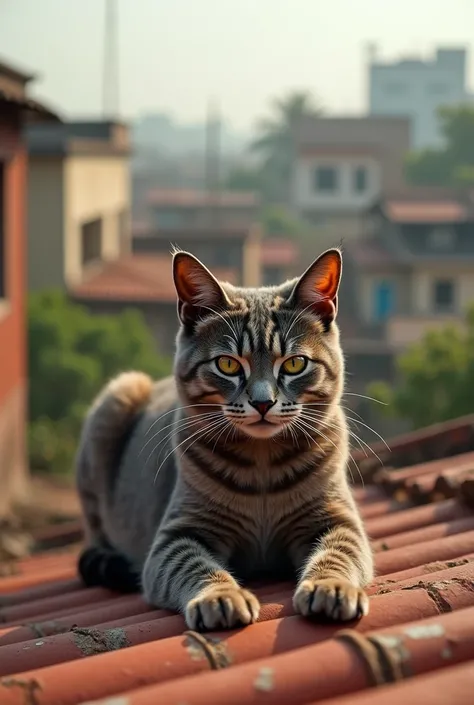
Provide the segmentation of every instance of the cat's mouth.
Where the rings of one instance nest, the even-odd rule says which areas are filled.
[[[286,424],[276,423],[266,419],[261,419],[252,423],[243,424],[238,427],[247,435],[256,438],[270,438],[281,432]]]

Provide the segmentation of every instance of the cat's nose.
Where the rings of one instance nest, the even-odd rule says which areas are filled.
[[[249,403],[253,407],[264,417],[271,407],[272,408],[276,404],[276,400],[250,400]]]

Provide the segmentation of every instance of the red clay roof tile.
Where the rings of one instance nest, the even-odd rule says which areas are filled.
[[[259,585],[255,588],[264,606],[258,623],[243,629],[204,635],[186,632],[183,617],[148,607],[139,595],[117,595],[99,588],[84,589],[75,574],[76,546],[69,553],[55,549],[15,563],[16,574],[0,580],[0,704],[73,705],[98,701],[104,705],[146,705],[150,704],[227,705],[306,705],[312,703],[374,705],[416,701],[418,705],[471,704],[474,687],[474,505],[470,472],[474,467],[472,417],[396,440],[384,459],[391,468],[381,472],[366,464],[366,486],[353,488],[374,545],[377,576],[368,590],[371,603],[370,615],[351,625],[317,624],[294,615],[291,601],[292,585],[285,583]],[[61,546],[61,528],[39,532],[36,543],[44,548]],[[77,541],[77,526],[73,523],[62,526],[66,540]],[[443,457],[447,449],[457,454]]]
[[[170,256],[165,254],[131,254],[114,261],[106,262],[97,271],[92,271],[84,281],[71,288],[71,294],[77,299],[108,300],[135,302],[161,302],[175,305],[176,299],[176,292],[173,282]],[[221,280],[235,283],[237,279],[237,272],[231,268],[214,270],[214,274]]]

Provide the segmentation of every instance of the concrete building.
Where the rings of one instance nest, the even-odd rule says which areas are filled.
[[[464,48],[437,48],[434,58],[425,60],[419,57],[405,58],[392,62],[381,61],[373,51],[369,59],[369,114],[381,116],[409,116],[412,122],[412,148],[438,147],[442,145],[442,136],[440,132],[437,111],[442,106],[457,105],[472,101],[473,97],[469,93],[466,80],[466,69],[468,61],[468,51]]]
[[[418,188],[385,197],[366,212],[366,237],[346,245],[344,255],[344,272],[340,296],[340,321],[351,389],[363,394],[370,382],[381,379],[393,382],[395,378],[395,358],[409,346],[421,340],[427,332],[451,324],[462,327],[467,308],[474,303],[474,200],[466,193],[457,193],[449,189]]]
[[[97,266],[100,262],[113,260],[129,251],[131,246],[129,157],[130,151],[128,128],[122,124],[111,122],[72,122],[57,126],[51,125],[32,126],[27,133],[30,170],[28,188],[28,278],[31,291],[46,288],[68,288],[81,282],[88,270]]]
[[[27,472],[26,447],[27,362],[25,306],[26,282],[25,274],[27,250],[26,217],[27,195],[27,152],[23,137],[24,124],[32,121],[57,120],[57,115],[27,96],[27,87],[34,76],[23,73],[4,63],[0,63],[0,361],[0,520],[4,518],[12,501],[21,497],[25,489]]]
[[[82,302],[94,313],[113,314],[127,307],[135,307],[141,311],[155,338],[158,350],[167,355],[173,354],[178,324],[176,308],[176,292],[172,278],[172,265],[170,252],[172,245],[176,245],[195,254],[209,267],[217,278],[237,285],[258,286],[261,280],[260,229],[254,226],[244,230],[217,228],[201,231],[197,229],[165,231],[142,231],[133,237],[133,253],[107,263],[86,275],[80,284],[70,287],[70,294],[74,300]]]
[[[294,149],[291,202],[293,208],[298,215],[321,229],[322,239],[327,238],[327,243],[321,242],[321,247],[337,243],[342,239],[350,239],[363,235],[362,224],[363,216],[368,207],[385,193],[402,187],[404,157],[410,146],[410,127],[408,118],[345,118],[305,118],[295,126],[293,136]]]
[[[246,228],[257,220],[260,203],[257,195],[251,192],[228,191],[210,192],[188,189],[171,189],[153,188],[146,193],[147,220],[153,228],[168,230],[176,229],[216,227],[224,226],[228,228]]]

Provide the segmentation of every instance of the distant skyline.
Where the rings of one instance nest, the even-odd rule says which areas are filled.
[[[165,112],[184,123],[204,121],[209,97],[217,99],[224,117],[236,131],[249,131],[259,116],[265,115],[270,99],[293,89],[304,89],[313,92],[329,113],[356,114],[366,109],[366,46],[370,41],[376,44],[382,57],[393,60],[405,54],[429,56],[437,46],[468,46],[470,50],[468,73],[469,87],[474,88],[474,47],[469,47],[474,22],[474,0],[402,0],[389,4],[376,0],[333,0],[329,3],[319,3],[315,0],[145,0],[119,0],[120,103],[122,118],[129,119],[148,112]],[[40,75],[33,92],[69,117],[101,116],[102,74],[105,4],[103,0],[0,0],[0,58]]]

